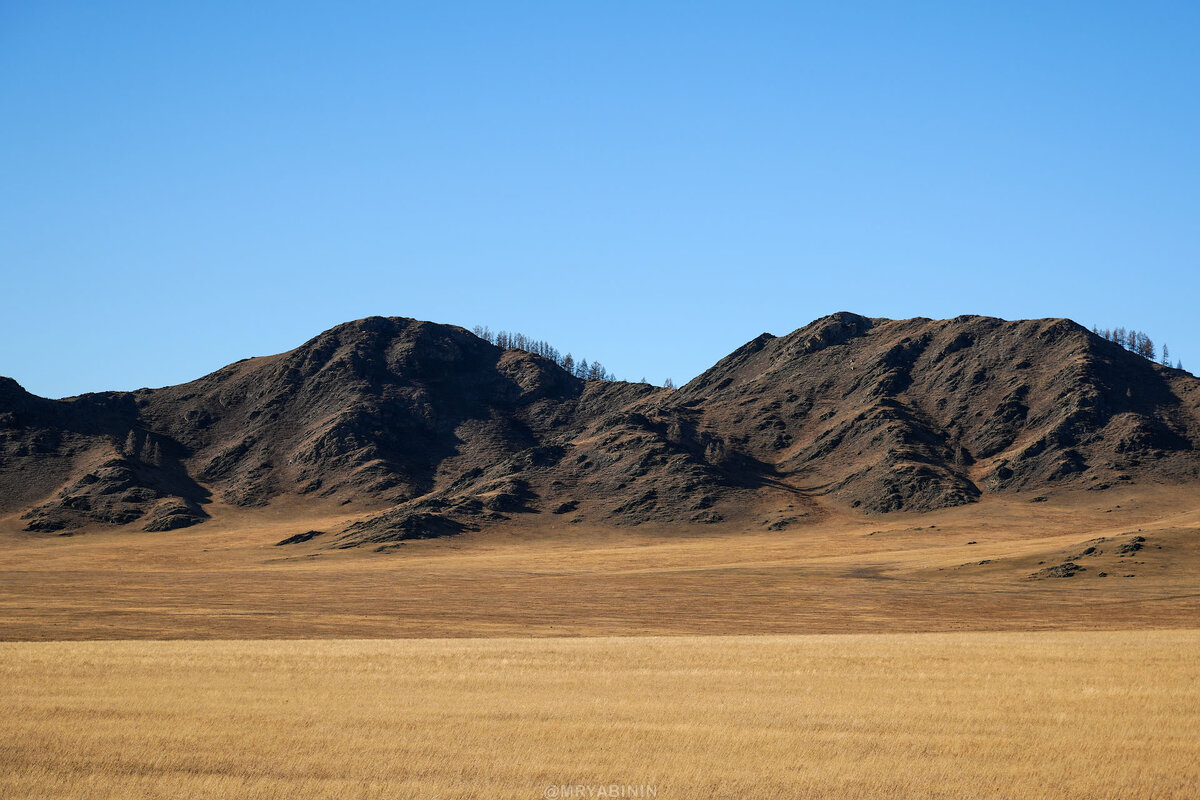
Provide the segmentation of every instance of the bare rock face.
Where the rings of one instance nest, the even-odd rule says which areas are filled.
[[[868,511],[926,510],[971,502],[987,491],[1030,491],[1064,485],[1102,486],[1134,471],[1155,479],[1195,481],[1199,462],[1192,445],[1200,434],[1195,377],[1160,366],[1097,337],[1069,320],[1006,321],[973,316],[946,320],[873,320],[837,313],[784,337],[760,337],[684,387],[680,394],[747,454],[771,465],[779,477]]]
[[[969,503],[990,492],[1043,492],[1062,486],[1102,489],[1141,480],[1200,483],[1200,381],[1186,373],[1153,364],[1064,320],[1007,321],[977,316],[938,321],[869,319],[843,311],[781,337],[762,334],[677,391],[630,383],[579,380],[546,359],[518,350],[503,351],[460,328],[400,318],[370,318],[335,327],[288,353],[242,361],[185,385],[127,393],[101,393],[55,401],[34,397],[10,379],[0,377],[0,514],[16,513],[29,531],[66,533],[99,525],[136,525],[153,532],[188,528],[208,519],[211,499],[238,506],[265,506],[303,496],[341,505],[358,520],[329,535],[296,540],[316,547],[391,546],[409,539],[453,535],[528,514],[556,514],[562,522],[681,525],[719,523],[769,492],[788,500],[768,519],[806,519],[822,503],[873,513],[934,509]]]
[[[201,507],[209,493],[192,478],[182,460],[186,453],[171,439],[145,429],[139,422],[134,395],[127,393],[105,393],[54,401],[31,396],[10,379],[0,379],[0,512],[20,511],[27,531],[66,532],[92,525],[125,525],[140,520],[162,501],[188,508],[187,525],[207,518]],[[182,516],[174,527],[183,527]]]

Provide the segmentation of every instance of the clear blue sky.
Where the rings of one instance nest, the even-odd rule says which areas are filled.
[[[987,314],[1014,318],[1052,316],[1144,329],[1194,368],[1200,367],[1200,334],[1196,326],[1200,255],[1200,6],[1194,2],[566,3],[0,2],[0,371],[43,396],[163,385],[191,379],[239,358],[287,350],[338,322],[379,313],[517,330],[602,362],[622,378],[685,381],[763,330],[780,335],[837,309],[893,317]]]

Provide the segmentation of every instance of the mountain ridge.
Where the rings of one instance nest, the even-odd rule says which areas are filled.
[[[283,354],[246,359],[184,384],[132,392],[100,392],[59,400],[38,399],[9,378],[0,378],[0,516],[11,515],[30,533],[68,533],[104,525],[169,530],[203,524],[214,505],[264,506],[306,496],[347,507],[345,528],[314,539],[329,547],[391,546],[400,541],[488,527],[524,513],[556,514],[566,523],[691,525],[741,518],[752,509],[763,524],[788,528],[838,509],[869,513],[930,510],[974,502],[989,492],[1047,492],[1066,485],[1097,490],[1134,481],[1200,483],[1200,379],[1126,351],[1066,319],[1009,321],[970,315],[947,320],[890,320],[837,312],[779,337],[764,332],[679,389],[577,378],[542,356],[495,346],[460,327],[397,317],[371,317],[338,325]]]

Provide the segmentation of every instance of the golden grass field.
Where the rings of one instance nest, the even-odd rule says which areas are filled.
[[[0,649],[0,796],[7,798],[516,798],[543,798],[548,786],[644,786],[660,798],[1195,798],[1200,787],[1200,632],[1196,631],[1150,631],[704,637],[526,638],[392,640],[4,643]]]
[[[538,798],[552,785],[561,797],[600,795],[615,783],[660,798],[1195,798],[1200,789],[1200,502],[1173,490],[1144,488],[1136,493],[1079,493],[1036,503],[1010,497],[931,514],[875,517],[827,514],[811,525],[773,532],[747,523],[687,529],[583,529],[537,518],[452,539],[409,543],[391,552],[331,551],[313,543],[277,548],[274,542],[308,528],[335,530],[345,519],[328,508],[228,510],[196,529],[154,534],[122,529],[67,537],[23,535],[0,520],[0,647],[0,798]],[[1070,578],[1029,577],[1070,558],[1086,569]],[[1135,553],[1119,552],[1136,535],[1146,540]]]

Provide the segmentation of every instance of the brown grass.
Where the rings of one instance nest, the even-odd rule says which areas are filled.
[[[223,510],[218,519],[192,529],[155,534],[120,530],[64,538],[0,532],[0,639],[243,638],[388,638],[392,637],[839,633],[887,631],[1194,628],[1200,615],[1200,502],[1180,490],[1142,488],[1124,493],[1079,493],[1032,504],[1023,496],[989,498],[978,505],[924,515],[838,516],[775,533],[758,526],[604,529],[567,525],[553,515],[529,515],[500,528],[440,541],[411,542],[390,553],[321,551],[321,541],[275,548],[280,538],[311,529],[335,530],[346,521],[334,510],[311,507]],[[1076,559],[1087,570],[1068,579],[1029,580],[1029,575],[1078,555],[1097,537],[1108,537],[1099,554]],[[1118,555],[1118,544],[1133,534],[1146,536],[1145,548],[1132,556]]]
[[[651,786],[657,797],[1190,798],[1200,794],[1195,742],[1200,722],[1200,514],[1196,501],[1177,492],[1142,488],[1138,492],[1065,495],[1040,504],[1012,496],[935,514],[873,518],[834,515],[781,533],[754,526],[616,530],[563,525],[543,514],[451,540],[410,543],[391,553],[321,551],[319,542],[276,548],[273,542],[309,528],[335,530],[346,520],[327,507],[231,509],[199,528],[160,534],[118,530],[65,538],[22,535],[0,520],[0,638],[10,640],[194,638],[218,641],[32,641],[0,643],[0,798],[538,798],[548,786]],[[1032,580],[1029,575],[1071,558],[1086,568],[1072,578]],[[1121,555],[1119,545],[1137,534],[1146,540],[1140,551]]]
[[[439,797],[540,798],[546,785],[649,785],[660,798],[1061,798],[1194,798],[1200,789],[1195,739],[1200,728],[1200,631],[808,636],[261,642],[117,642],[0,644],[0,795],[6,798],[432,798]]]

